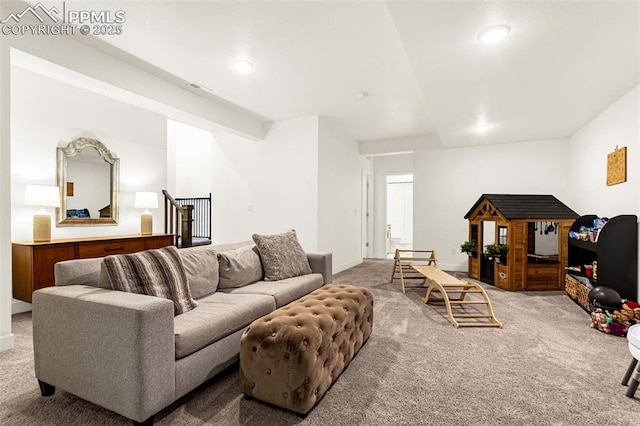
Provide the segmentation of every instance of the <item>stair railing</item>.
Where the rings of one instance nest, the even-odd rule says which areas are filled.
[[[179,239],[181,239],[181,247],[191,247],[193,244],[193,215],[194,205],[181,205],[165,190],[161,190],[165,197],[164,206],[164,233],[176,234]]]

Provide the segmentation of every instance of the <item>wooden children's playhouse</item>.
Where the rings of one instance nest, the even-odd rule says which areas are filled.
[[[477,250],[469,254],[468,273],[470,277],[496,286],[507,291],[540,290],[560,290],[564,288],[565,269],[568,261],[568,235],[570,228],[579,215],[552,195],[483,194],[464,217],[469,220],[469,240],[476,242]],[[487,246],[507,247],[506,255],[498,256],[491,254],[491,250],[487,251]]]

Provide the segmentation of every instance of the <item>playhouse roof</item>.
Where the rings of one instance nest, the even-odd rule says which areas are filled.
[[[575,212],[552,195],[512,194],[483,194],[476,202],[463,218],[468,219],[480,204],[486,199],[499,211],[502,216],[508,220],[519,219],[565,219],[578,218],[580,215]]]

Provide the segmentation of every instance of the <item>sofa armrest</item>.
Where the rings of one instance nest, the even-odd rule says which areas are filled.
[[[34,292],[32,304],[34,355],[36,378],[134,420],[142,422],[174,401],[175,393],[175,372],[174,315],[173,303],[167,299],[81,285],[72,285],[61,287],[49,287]]]
[[[319,273],[323,275],[324,284],[328,284],[333,282],[332,273],[332,253],[307,253],[307,258],[310,266],[313,273]]]

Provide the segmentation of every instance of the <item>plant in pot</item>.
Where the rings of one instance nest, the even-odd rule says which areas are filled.
[[[486,254],[490,259],[493,258],[497,263],[501,263],[506,264],[506,255],[508,251],[508,246],[505,244],[501,244],[497,245],[489,245],[485,246],[486,248]]]
[[[477,253],[477,246],[476,241],[472,240],[468,241],[466,241],[460,245],[461,254],[462,253],[467,253],[467,255],[471,257],[475,257]]]

